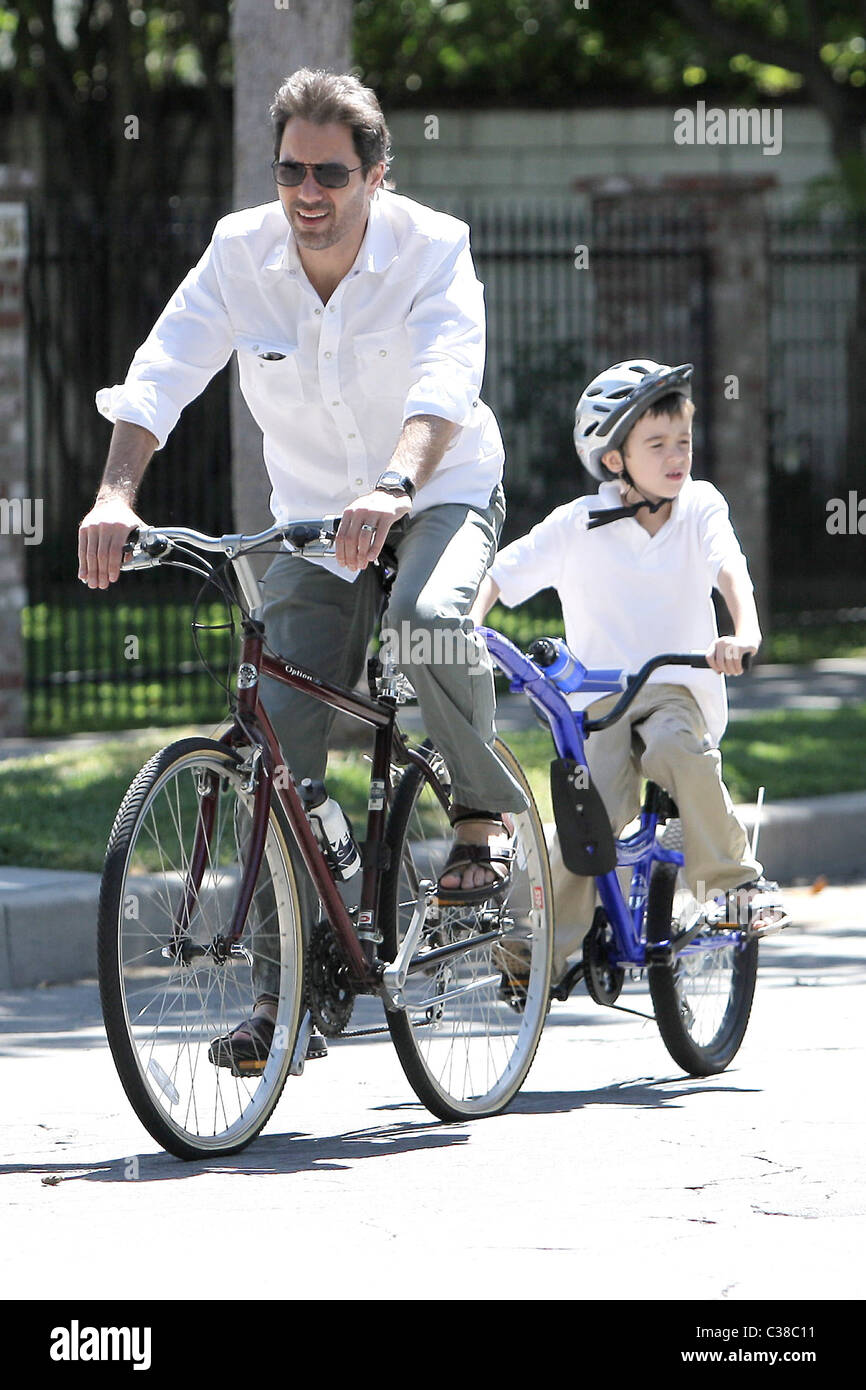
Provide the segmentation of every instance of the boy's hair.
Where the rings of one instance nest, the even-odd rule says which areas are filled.
[[[657,418],[661,416],[672,418],[684,413],[687,420],[691,419],[695,410],[694,402],[679,391],[671,391],[650,404],[634,422],[625,438],[619,446],[619,451],[624,454],[632,431],[639,422],[646,417]]]
[[[346,125],[350,128],[354,147],[365,175],[377,163],[384,162],[387,170],[391,160],[390,133],[375,93],[352,75],[302,68],[287,77],[275,95],[270,111],[273,126],[275,157],[279,158],[283,134],[288,121],[294,116],[318,125],[334,123]]]

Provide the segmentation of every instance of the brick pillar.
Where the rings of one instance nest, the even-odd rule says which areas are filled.
[[[769,618],[769,570],[767,500],[769,453],[767,385],[769,293],[765,195],[774,180],[763,176],[733,175],[650,179],[584,180],[577,186],[591,195],[590,257],[597,308],[597,369],[628,356],[645,356],[672,363],[695,362],[695,475],[710,478],[728,499],[733,523],[749,561],[765,629]]]
[[[27,601],[25,542],[41,540],[41,512],[28,495],[25,388],[26,354],[24,287],[27,223],[27,206],[24,202],[0,199],[0,592],[4,597],[0,609],[0,738],[26,734],[25,671],[21,622],[23,609]]]

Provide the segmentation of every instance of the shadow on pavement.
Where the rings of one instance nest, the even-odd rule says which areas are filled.
[[[714,1084],[706,1079],[679,1077],[657,1079],[643,1078],[617,1083],[594,1090],[574,1091],[534,1092],[528,1089],[522,1090],[510,1105],[507,1114],[555,1114],[585,1109],[599,1105],[614,1105],[652,1109],[664,1109],[677,1108],[682,1101],[701,1094],[727,1092],[740,1095],[758,1093],[757,1088]]]
[[[269,1134],[256,1139],[243,1153],[227,1157],[185,1161],[165,1153],[132,1155],[91,1164],[83,1163],[0,1164],[0,1177],[16,1175],[41,1175],[46,1187],[72,1181],[105,1182],[150,1182],[199,1177],[223,1173],[235,1176],[283,1176],[295,1173],[343,1171],[360,1159],[392,1157],[398,1154],[451,1147],[468,1143],[469,1133],[434,1121],[422,1124],[411,1121],[362,1129],[336,1135],[317,1137],[299,1133]]]

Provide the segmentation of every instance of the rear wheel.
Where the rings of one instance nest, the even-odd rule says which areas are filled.
[[[691,1075],[709,1075],[723,1070],[736,1054],[744,1038],[751,1011],[758,967],[758,939],[743,942],[740,928],[707,926],[669,962],[649,964],[649,986],[659,1030],[670,1056]],[[647,945],[663,942],[685,929],[699,906],[679,879],[676,865],[656,861],[650,883],[646,916]]]
[[[145,1128],[167,1150],[183,1158],[238,1152],[258,1134],[274,1109],[288,1075],[301,1006],[302,946],[297,892],[282,821],[272,807],[262,861],[241,941],[229,952],[221,941],[228,934],[250,833],[253,803],[236,753],[211,740],[188,739],[161,750],[139,773],[119,809],[108,845],[99,906],[98,939],[99,982],[108,1042],[127,1097]],[[214,1064],[212,1044],[249,1016],[260,993],[276,999],[277,1016],[269,1055],[240,1075],[233,1067]],[[191,888],[196,847],[205,849],[197,891]]]
[[[400,1061],[416,1094],[433,1113],[445,1120],[487,1116],[502,1110],[520,1089],[532,1063],[548,1009],[552,940],[552,893],[543,828],[524,775],[510,751],[497,740],[496,752],[527,793],[531,805],[525,812],[510,814],[514,828],[513,885],[505,903],[441,908],[431,904],[403,992],[406,1008],[387,1011],[387,1020]],[[402,776],[386,831],[391,860],[382,885],[383,956],[393,961],[412,918],[422,879],[437,880],[453,837],[447,812],[422,772],[412,767]],[[431,750],[429,758],[446,789],[449,777],[442,758]]]

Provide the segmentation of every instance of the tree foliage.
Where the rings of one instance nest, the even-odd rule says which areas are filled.
[[[845,203],[866,212],[866,180],[863,143],[866,126],[866,6],[862,0],[633,0],[355,0],[356,56],[360,71],[388,106],[460,106],[565,107],[613,102],[692,101],[700,97],[746,102],[774,102],[792,98],[814,102],[828,120]]]
[[[194,133],[203,125],[214,157],[225,172],[225,188],[230,187],[231,111],[231,59],[227,0],[17,0],[0,6],[0,90],[6,87],[15,110],[38,114],[44,166],[51,192],[85,194],[98,202],[107,197],[175,191],[181,187]],[[173,123],[164,119],[171,110],[179,116]]]
[[[857,0],[723,0],[576,0],[355,0],[356,57],[365,76],[391,105],[422,104],[431,100],[474,105],[569,106],[612,99],[657,97],[665,100],[703,88],[722,88],[756,98],[799,89],[803,85],[802,60],[811,49],[834,78],[860,87],[866,83],[866,52],[860,42],[866,23],[863,7]]]

